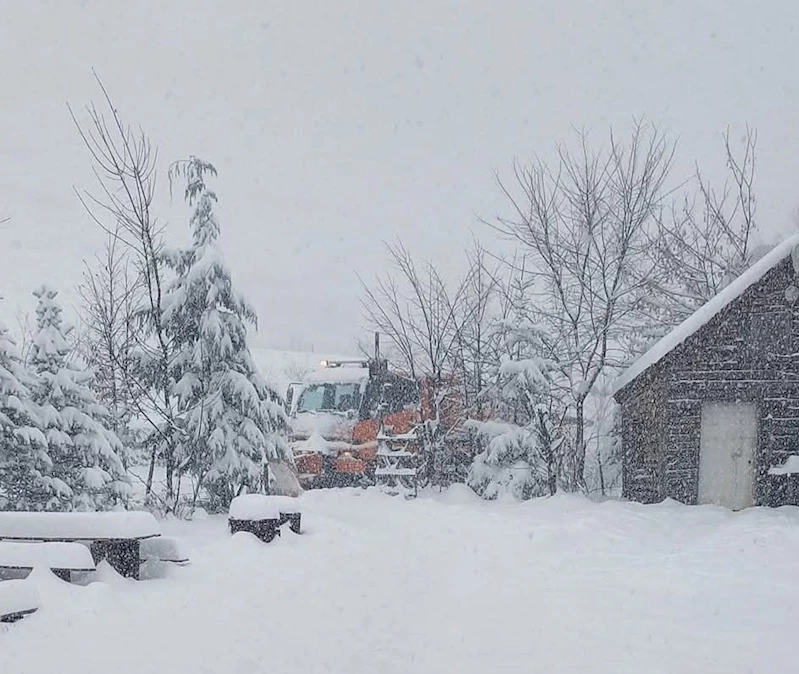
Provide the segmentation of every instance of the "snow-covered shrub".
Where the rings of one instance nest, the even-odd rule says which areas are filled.
[[[550,374],[551,364],[541,357],[504,360],[499,370],[500,382],[498,413],[507,416],[510,421],[471,421],[466,423],[473,433],[480,451],[473,461],[467,482],[483,498],[493,499],[506,494],[523,499],[556,493],[562,459],[560,450],[563,444],[562,417],[554,414],[556,399],[552,396]]]
[[[536,439],[529,429],[505,423],[493,421],[483,422],[470,420],[466,425],[473,431],[477,446],[482,449],[474,460],[466,482],[482,497],[491,500],[505,496],[512,496],[519,499],[525,499],[549,494],[547,466],[536,451]]]

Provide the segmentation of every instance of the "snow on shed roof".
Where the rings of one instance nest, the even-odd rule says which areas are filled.
[[[769,271],[790,255],[795,247],[799,245],[799,233],[788,238],[776,246],[675,328],[656,343],[617,378],[613,388],[615,394],[660,360],[696,332],[727,306],[739,297],[749,288],[761,279]]]

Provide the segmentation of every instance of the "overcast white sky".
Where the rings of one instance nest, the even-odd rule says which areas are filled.
[[[774,238],[796,227],[799,167],[798,2],[673,1],[537,2],[532,0],[391,2],[150,1],[54,2],[2,0],[0,120],[0,214],[13,218],[0,227],[1,314],[8,323],[35,285],[47,280],[69,293],[80,276],[82,262],[100,247],[103,237],[83,212],[71,188],[90,186],[89,162],[67,114],[66,101],[78,107],[97,95],[91,68],[102,77],[127,121],[141,125],[159,146],[164,169],[170,160],[195,153],[216,163],[225,253],[237,283],[255,305],[261,317],[259,344],[285,348],[348,349],[360,335],[359,273],[370,278],[383,263],[382,241],[402,237],[411,248],[451,264],[474,232],[489,237],[476,220],[504,208],[492,176],[535,151],[545,155],[577,125],[604,134],[610,124],[624,130],[633,116],[644,116],[680,138],[677,170],[687,173],[696,158],[712,173],[722,165],[720,135],[728,124],[738,134],[747,122],[759,131],[759,211],[766,236]],[[163,208],[176,239],[189,234],[183,210]]]

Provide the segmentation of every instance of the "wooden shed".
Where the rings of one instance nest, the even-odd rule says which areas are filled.
[[[799,504],[799,234],[778,245],[643,355],[616,382],[615,397],[621,408],[621,435],[623,455],[623,497],[649,503],[672,498],[688,504],[713,503],[736,509],[757,505]]]

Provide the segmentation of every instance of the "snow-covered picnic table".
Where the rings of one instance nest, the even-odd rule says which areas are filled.
[[[287,521],[292,531],[299,534],[301,530],[301,499],[294,497],[258,494],[246,494],[234,498],[229,509],[229,526],[232,533],[240,531],[248,531],[266,542],[271,541],[279,532],[279,527]]]
[[[291,513],[300,512],[300,500],[294,497],[282,496],[275,496],[260,494],[247,494],[236,497],[232,500],[229,510],[229,517],[233,519],[247,519],[251,520],[278,519],[281,513]]]
[[[154,516],[148,512],[0,512],[0,540],[74,541],[119,540],[140,540],[160,536],[160,528]]]
[[[93,512],[89,513],[11,512],[1,512],[0,517],[0,541],[57,542],[69,542],[82,541],[91,543],[91,554],[95,563],[105,558],[120,574],[130,577],[138,577],[140,561],[140,541],[160,536],[160,528],[156,519],[149,512]]]

